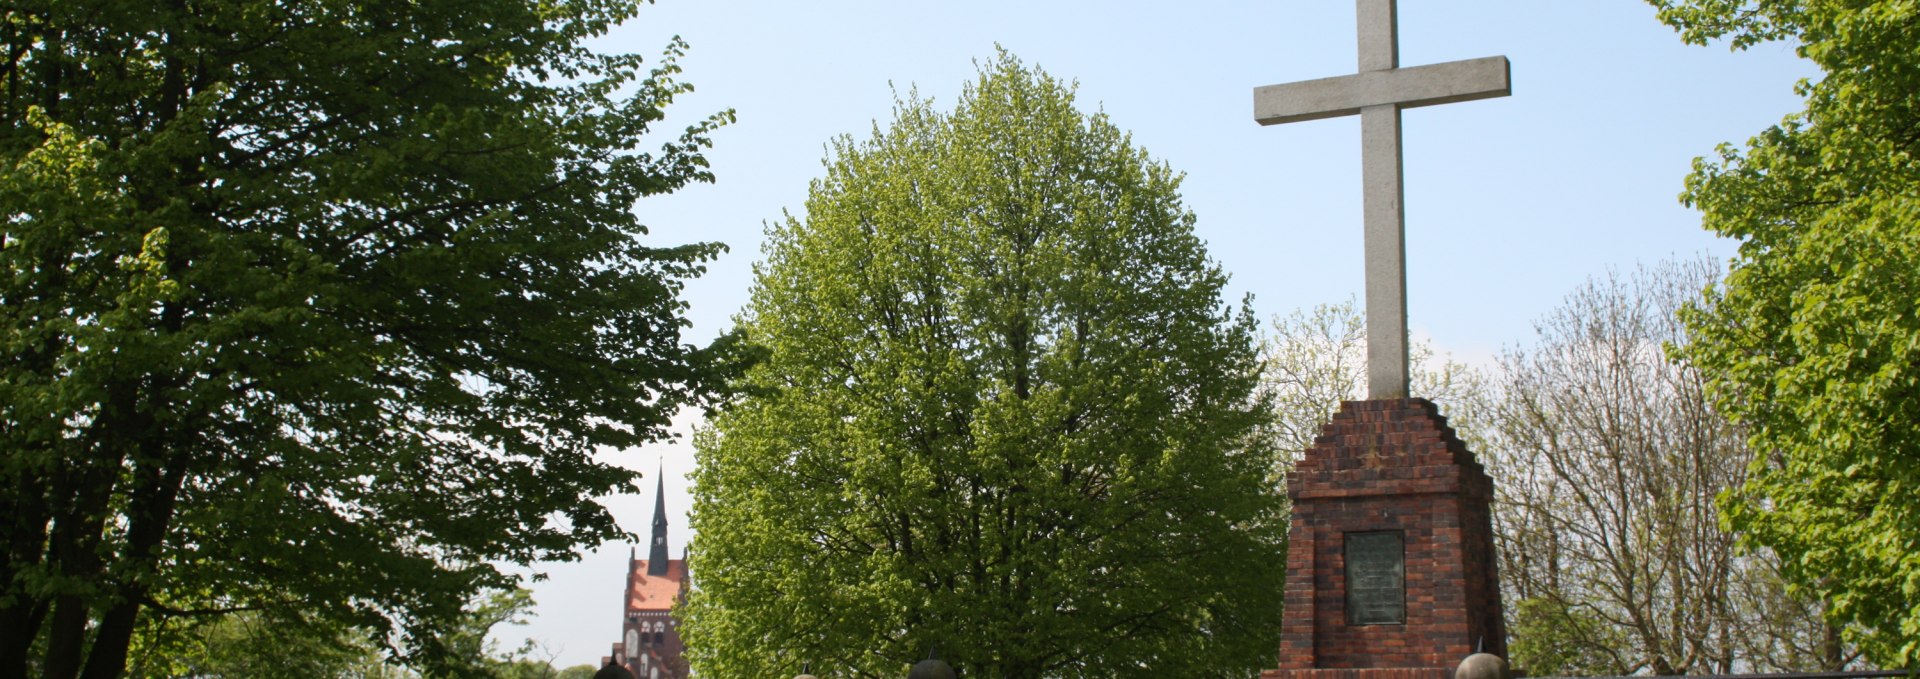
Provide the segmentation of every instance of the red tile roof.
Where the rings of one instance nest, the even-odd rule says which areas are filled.
[[[664,576],[647,576],[648,560],[632,560],[627,592],[626,611],[663,611],[670,610],[681,589],[681,582],[685,579],[686,570],[684,560],[669,560],[667,572]]]

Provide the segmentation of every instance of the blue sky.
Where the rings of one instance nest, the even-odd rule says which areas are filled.
[[[722,241],[732,249],[687,289],[692,341],[704,343],[724,329],[747,298],[765,222],[799,211],[831,138],[887,124],[896,92],[914,88],[946,109],[997,44],[1059,78],[1076,81],[1082,111],[1103,110],[1154,157],[1187,175],[1181,191],[1213,256],[1230,275],[1232,299],[1248,293],[1262,318],[1361,296],[1359,120],[1344,118],[1264,128],[1252,122],[1252,88],[1261,85],[1348,74],[1355,70],[1354,4],[1345,0],[1165,3],[1111,2],[765,2],[742,0],[663,0],[598,42],[603,49],[655,55],[676,34],[692,44],[681,77],[698,89],[674,103],[661,130],[676,130],[716,110],[735,108],[739,121],[717,132],[709,158],[719,180],[637,205],[657,244]],[[1623,0],[1404,0],[1398,9],[1402,66],[1498,55],[1512,60],[1512,97],[1409,110],[1404,117],[1409,323],[1413,333],[1464,360],[1479,361],[1530,337],[1533,322],[1589,276],[1672,257],[1729,256],[1735,245],[1701,231],[1697,215],[1676,202],[1692,161],[1724,142],[1739,143],[1801,107],[1792,85],[1818,73],[1783,44],[1743,51],[1685,45],[1642,3]],[[542,565],[550,580],[535,584],[536,618],[495,635],[509,647],[530,636],[561,664],[594,663],[616,638],[627,544],[608,544],[575,563]],[[628,531],[648,531],[656,465],[664,464],[676,557],[690,536],[684,516],[692,451],[682,443],[606,454],[648,473],[642,493],[605,500]]]

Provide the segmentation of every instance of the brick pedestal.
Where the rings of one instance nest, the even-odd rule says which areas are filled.
[[[1491,481],[1430,401],[1421,398],[1345,402],[1289,478],[1289,495],[1293,501],[1283,626],[1278,668],[1261,673],[1262,679],[1450,679],[1453,668],[1483,642],[1485,651],[1506,657],[1505,632],[1494,559],[1490,519]],[[1399,532],[1404,543],[1404,624],[1349,625],[1344,549],[1347,533]]]

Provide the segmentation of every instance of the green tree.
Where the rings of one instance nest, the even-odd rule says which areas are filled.
[[[166,617],[148,619],[149,628],[138,633],[127,675],[138,678],[193,677],[205,679],[268,677],[302,677],[352,679],[410,679],[422,675],[391,662],[379,629],[352,626],[290,610],[247,610],[228,615],[192,618]],[[489,592],[471,601],[467,612],[442,641],[452,658],[435,669],[432,676],[473,677],[479,679],[551,679],[562,675],[546,660],[533,657],[538,647],[531,641],[516,650],[504,651],[486,638],[501,624],[522,625],[534,602],[528,589]]]
[[[700,152],[724,114],[696,123],[652,153],[635,152],[676,93],[678,41],[649,73],[636,55],[596,54],[582,43],[635,12],[631,3],[470,0],[451,2],[24,0],[6,5],[0,30],[0,432],[0,677],[115,677],[143,617],[276,608],[403,634],[411,661],[430,668],[449,653],[438,645],[473,593],[512,584],[493,563],[573,558],[574,548],[622,534],[593,497],[630,488],[637,474],[593,460],[592,450],[658,440],[676,409],[705,390],[706,354],[680,343],[680,288],[720,246],[649,247],[631,209],[638,198],[710,179]]]
[[[746,396],[721,409],[697,438],[693,552],[700,583],[686,602],[684,631],[695,670],[708,677],[790,676],[807,663],[824,676],[898,676],[934,648],[966,677],[1245,676],[1269,662],[1277,641],[1286,517],[1269,476],[1279,454],[1266,432],[1271,406],[1255,396],[1259,365],[1250,310],[1232,311],[1219,296],[1226,277],[1207,257],[1177,192],[1178,174],[1150,158],[1103,115],[1078,112],[1071,87],[1002,53],[965,88],[949,114],[912,94],[896,105],[892,124],[863,141],[837,139],[804,215],[773,225],[741,328],[765,358],[744,377]]]
[[[1523,598],[1505,603],[1508,627],[1511,631],[1510,654],[1515,668],[1531,676],[1565,677],[1582,676],[1624,676],[1631,673],[1620,664],[1621,658],[1607,651],[1612,648],[1626,645],[1628,641],[1621,628],[1583,607],[1548,598]]]
[[[138,678],[194,677],[208,679],[238,679],[248,677],[295,677],[377,679],[408,679],[417,675],[387,664],[381,649],[367,631],[324,620],[301,617],[291,612],[252,610],[194,620],[166,619],[169,629],[157,635],[145,629],[133,650],[126,676]]]
[[[1682,200],[1701,211],[1706,229],[1739,240],[1740,248],[1723,287],[1712,290],[1686,317],[1693,340],[1683,353],[1703,370],[1719,407],[1750,429],[1755,466],[1740,492],[1727,495],[1722,508],[1732,528],[1779,553],[1790,581],[1828,601],[1835,621],[1857,623],[1863,648],[1876,663],[1900,668],[1920,663],[1920,501],[1920,354],[1920,49],[1920,5],[1904,0],[1654,0],[1662,18],[1695,44],[1728,37],[1736,50],[1769,40],[1789,40],[1824,73],[1798,86],[1807,106],[1738,148],[1723,144],[1715,158],[1697,160]]]

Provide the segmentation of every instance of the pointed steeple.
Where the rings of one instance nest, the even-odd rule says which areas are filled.
[[[668,572],[669,554],[667,544],[667,524],[664,497],[664,466],[662,462],[657,479],[656,502],[653,521],[652,536],[647,574],[651,576],[665,576]]]

